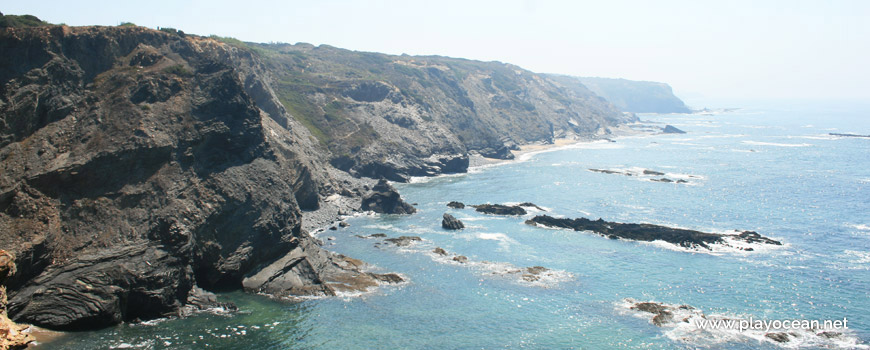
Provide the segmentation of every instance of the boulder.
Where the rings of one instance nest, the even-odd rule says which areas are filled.
[[[441,222],[442,228],[450,230],[458,230],[464,228],[464,224],[459,220],[447,213],[445,213]]]
[[[455,201],[452,201],[448,203],[447,206],[448,207],[456,209],[464,209],[465,207],[465,205],[463,203]]]
[[[395,244],[400,247],[410,246],[413,242],[421,241],[422,239],[420,237],[412,236],[401,236],[397,238],[389,238],[384,241],[389,242]]]
[[[381,179],[372,189],[372,192],[363,197],[361,208],[364,211],[373,211],[377,213],[390,214],[412,214],[416,212],[416,208],[402,200],[399,194],[385,179]]]

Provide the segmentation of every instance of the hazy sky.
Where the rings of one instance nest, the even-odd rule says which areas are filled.
[[[520,0],[482,1],[334,1],[330,0],[292,1],[103,1],[39,0],[35,1],[4,1],[0,10],[7,14],[33,14],[49,22],[76,25],[116,25],[126,20],[147,27],[174,27],[193,34],[231,36],[247,41],[325,44],[349,49],[411,55],[430,54],[512,63],[532,71],[667,82],[683,97],[755,98],[870,98],[870,1],[598,1],[542,1]]]

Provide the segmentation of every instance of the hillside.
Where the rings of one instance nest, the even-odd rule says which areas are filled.
[[[634,113],[690,113],[691,111],[679,98],[674,95],[670,86],[663,83],[643,81],[634,81],[623,79],[577,77],[550,75],[551,79],[568,84],[574,81],[578,81],[596,94],[603,97],[621,110]]]
[[[438,57],[395,56],[345,50],[324,45],[317,47],[308,44],[286,45],[252,45],[263,54],[275,75],[273,88],[288,111],[305,125],[324,147],[330,151],[332,164],[355,175],[404,181],[409,177],[465,171],[467,153],[475,153],[494,158],[511,158],[509,150],[531,142],[550,142],[559,137],[589,137],[608,133],[607,127],[631,120],[609,103],[596,97],[589,91],[565,89],[547,78],[509,64]]]

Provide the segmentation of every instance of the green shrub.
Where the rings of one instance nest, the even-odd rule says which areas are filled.
[[[135,27],[136,25],[135,23],[129,22],[122,22],[118,25],[121,27]]]
[[[184,65],[180,64],[176,64],[168,67],[164,69],[164,72],[171,74],[178,75],[176,76],[186,77],[191,76],[194,74],[188,70]]]

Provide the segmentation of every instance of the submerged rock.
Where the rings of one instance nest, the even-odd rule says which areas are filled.
[[[468,262],[468,258],[464,256],[460,255],[459,255],[452,257],[452,260],[457,262],[460,263],[466,263]]]
[[[416,212],[415,208],[401,199],[400,195],[385,179],[381,179],[372,189],[372,192],[363,197],[362,202],[361,209],[365,211],[373,211],[377,213],[392,214],[412,214]]]
[[[673,318],[673,314],[668,307],[660,303],[648,302],[640,302],[630,308],[636,310],[642,311],[654,314],[652,321],[656,326],[661,326],[667,323],[672,322]]]
[[[643,172],[644,175],[661,176],[665,175],[665,173],[660,172],[652,170],[646,169]]]
[[[781,245],[781,242],[762,236],[752,231],[745,231],[738,235],[727,235],[675,228],[649,224],[639,224],[610,222],[599,219],[594,221],[584,218],[573,219],[563,218],[556,218],[545,215],[539,215],[526,221],[526,224],[560,228],[568,228],[577,231],[590,231],[609,238],[617,238],[641,241],[653,241],[660,240],[687,248],[701,247],[710,250],[710,244],[726,244],[724,237],[748,243],[757,243],[775,245]]]
[[[441,226],[442,224],[442,228],[450,230],[457,230],[462,229],[466,226],[458,219],[449,214],[445,213],[444,212]]]
[[[410,246],[413,242],[417,242],[423,240],[419,237],[415,236],[401,236],[397,238],[389,238],[384,240],[384,241],[392,243],[400,247]]]
[[[443,249],[439,247],[437,247],[433,249],[433,253],[443,256],[445,256],[449,254]]]
[[[478,213],[479,212],[488,214],[501,215],[523,215],[528,214],[526,210],[519,206],[510,206],[498,204],[483,204],[479,205],[472,205]]]
[[[541,211],[546,211],[545,209],[533,203],[529,202],[524,202],[517,205],[520,207],[531,207]]]

